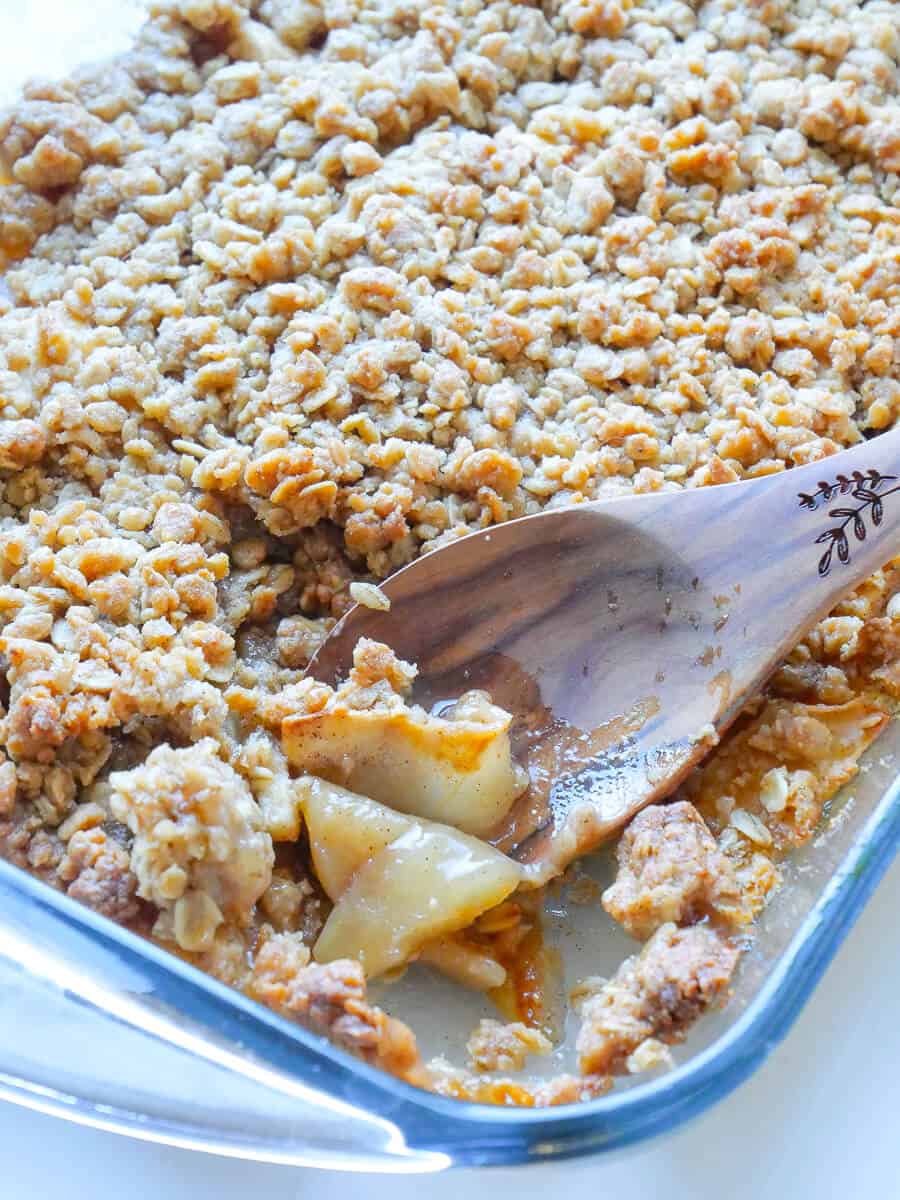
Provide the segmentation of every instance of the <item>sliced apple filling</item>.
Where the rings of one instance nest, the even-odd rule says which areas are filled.
[[[314,947],[315,958],[323,963],[346,957],[359,959],[369,977],[400,967],[431,942],[470,925],[477,916],[503,901],[520,883],[521,869],[503,854],[475,838],[449,826],[401,814],[372,799],[311,775],[300,782],[301,804],[306,821],[315,871],[334,907]]]
[[[472,835],[486,835],[507,813],[526,782],[512,760],[509,737],[510,714],[485,700],[476,707],[470,697],[464,698],[463,716],[434,717],[418,706],[381,707],[366,709],[349,707],[338,692],[321,712],[288,716],[282,726],[283,746],[293,768],[341,783],[380,802],[416,816],[446,822]]]

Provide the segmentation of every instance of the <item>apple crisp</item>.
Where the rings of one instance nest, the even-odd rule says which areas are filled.
[[[900,560],[870,578],[807,636],[675,800],[640,813],[618,843],[619,873],[602,904],[643,947],[608,981],[584,981],[574,1072],[537,1085],[514,1076],[552,1046],[541,1020],[539,907],[523,868],[484,839],[529,781],[510,753],[510,715],[475,691],[438,716],[417,707],[410,693],[416,669],[373,642],[359,644],[350,678],[331,690],[303,673],[332,623],[353,601],[385,607],[378,582],[422,552],[499,521],[592,499],[745,480],[818,460],[896,423],[900,410],[900,33],[892,0],[385,0],[156,0],[131,52],[60,82],[34,81],[0,122],[0,252],[6,289],[0,305],[0,854],[371,1063],[444,1094],[503,1103],[560,1104],[601,1094],[615,1076],[665,1064],[692,1021],[722,997],[787,853],[808,840],[900,697]],[[394,975],[416,959],[500,1000],[507,1024],[487,1017],[469,1038],[469,1067],[423,1062],[411,1031],[367,998],[367,977]]]

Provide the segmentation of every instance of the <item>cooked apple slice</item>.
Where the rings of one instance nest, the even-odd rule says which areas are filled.
[[[411,827],[412,819],[396,812],[373,800],[321,779],[307,776],[296,782],[308,831],[314,868],[318,879],[326,894],[334,901],[339,899],[360,867]]]
[[[441,821],[474,835],[486,835],[506,814],[526,781],[512,760],[509,737],[511,715],[479,694],[477,700],[465,696],[447,718],[433,716],[418,706],[409,707],[398,700],[390,705],[368,708],[352,707],[335,694],[319,712],[289,715],[282,723],[283,746],[290,762],[297,769],[341,783],[392,808],[424,818]]]
[[[323,962],[346,956],[359,957],[370,976],[403,964],[429,941],[467,926],[481,913],[504,900],[520,882],[521,870],[513,861],[486,844],[455,829],[402,815],[371,799],[324,780],[307,776],[297,781],[317,877],[335,906],[315,947],[316,958]]]
[[[425,943],[469,925],[479,914],[503,901],[520,882],[520,870],[514,862],[491,847],[450,827],[410,820],[410,827],[369,859],[357,871],[330,914],[313,950],[320,963],[342,958],[358,958],[370,977],[400,966],[409,960]]]

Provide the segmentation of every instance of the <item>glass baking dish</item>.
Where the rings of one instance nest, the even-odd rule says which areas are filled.
[[[70,1119],[152,1140],[261,1160],[362,1170],[431,1171],[454,1165],[511,1164],[611,1151],[680,1125],[729,1093],[756,1068],[785,1034],[893,856],[900,837],[900,785],[893,760],[900,747],[900,727],[895,721],[866,756],[857,779],[831,804],[821,831],[787,866],[785,883],[760,920],[754,947],[741,964],[728,1007],[707,1015],[676,1054],[676,1069],[651,1081],[632,1082],[591,1103],[540,1110],[498,1108],[439,1098],[375,1071],[5,863],[0,863],[0,1097]],[[447,1036],[453,1007],[429,994],[414,1024],[425,1045]],[[576,930],[575,958],[623,955],[620,946],[585,946],[587,930]],[[580,909],[574,923],[589,926],[595,907]],[[428,1030],[428,1014],[439,1013],[440,1029]],[[404,1014],[410,1009],[412,982],[405,984]]]
[[[677,1126],[728,1094],[759,1065],[788,1029],[893,856],[900,836],[900,784],[893,761],[900,746],[900,727],[894,722],[864,758],[861,773],[829,807],[820,834],[787,864],[785,884],[760,920],[752,951],[743,959],[728,1007],[707,1015],[676,1054],[676,1069],[662,1076],[622,1082],[609,1095],[587,1104],[540,1110],[497,1108],[446,1100],[420,1091],[368,1067],[0,861],[0,1098],[70,1119],[156,1141],[260,1160],[361,1170],[424,1172],[456,1165],[509,1164],[612,1151]],[[83,59],[101,57],[124,48],[141,18],[137,0],[46,0],[17,10],[0,53],[0,100],[9,100],[27,75],[61,75]],[[459,1050],[481,1002],[413,971],[384,999],[412,1020],[426,1053]],[[550,922],[572,977],[611,971],[635,945],[613,930],[596,906],[566,908],[561,902]],[[602,854],[592,864],[602,878],[609,868]],[[566,1066],[560,1051],[547,1070]]]

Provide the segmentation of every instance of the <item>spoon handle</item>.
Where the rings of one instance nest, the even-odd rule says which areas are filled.
[[[700,489],[684,505],[660,499],[652,530],[677,558],[693,565],[700,587],[715,598],[726,621],[715,634],[716,662],[731,663],[728,699],[712,722],[723,727],[729,723],[747,692],[757,688],[812,625],[826,615],[842,596],[900,552],[900,428],[821,461],[754,481]]]
[[[681,496],[659,493],[588,505],[614,527],[619,525],[651,534],[657,562],[669,564],[657,580],[667,607],[658,627],[647,623],[647,652],[670,660],[667,678],[676,670],[689,695],[703,697],[704,689],[717,688],[715,706],[698,702],[698,727],[708,720],[720,731],[732,721],[748,693],[757,690],[803,635],[857,584],[900,553],[900,428],[812,464],[755,480],[685,492]],[[628,607],[638,612],[642,597],[631,596]],[[666,630],[669,642],[660,641],[658,630]]]
[[[900,427],[829,458],[772,478],[768,488],[764,479],[758,491],[755,534],[763,558],[768,545],[773,555],[783,556],[785,570],[791,570],[798,605],[808,614],[829,608],[840,596],[900,552]]]

